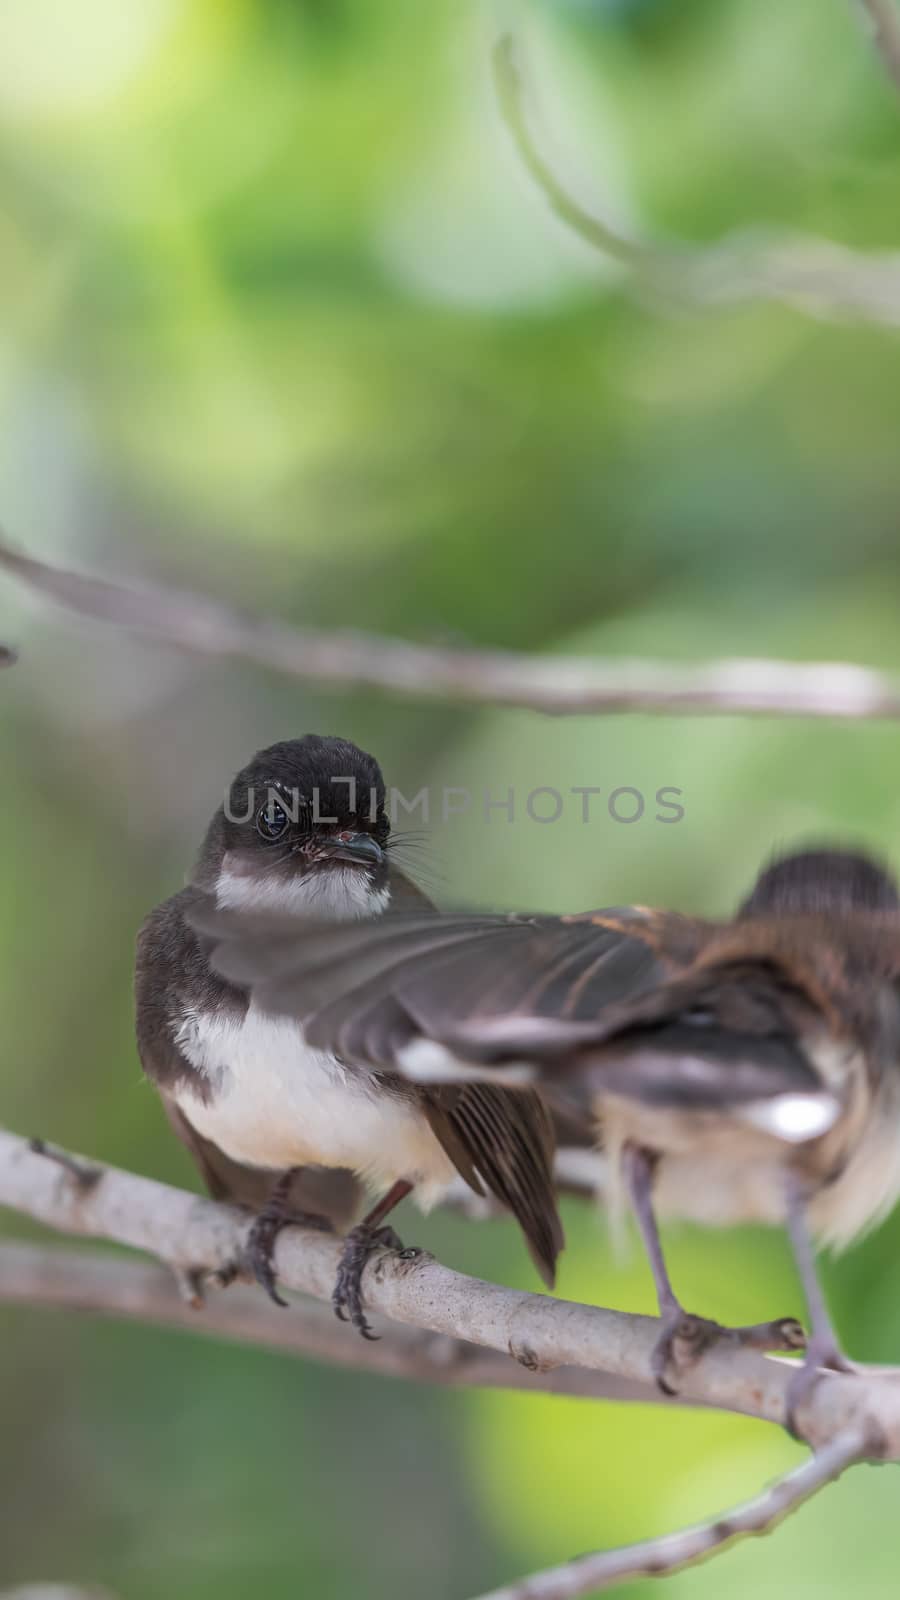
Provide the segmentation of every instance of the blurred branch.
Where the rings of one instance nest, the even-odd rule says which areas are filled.
[[[306,629],[241,612],[207,597],[159,587],[128,585],[83,575],[34,559],[0,543],[0,568],[75,613],[138,630],[160,642],[195,654],[237,658],[325,686],[364,687],[416,698],[438,698],[473,704],[504,705],[553,714],[620,711],[767,714],[849,718],[900,718],[900,681],[868,668],[849,663],[797,663],[760,659],[723,659],[702,665],[624,658],[542,657],[510,653],[430,647],[383,636]]]
[[[836,1439],[754,1499],[703,1524],[626,1547],[581,1556],[561,1566],[531,1576],[521,1582],[484,1595],[479,1600],[572,1600],[602,1591],[631,1578],[669,1575],[708,1557],[739,1537],[766,1533],[852,1465],[868,1457],[869,1448],[865,1433],[851,1432]]]
[[[257,1346],[378,1375],[448,1386],[504,1388],[585,1398],[652,1403],[656,1393],[649,1386],[613,1376],[562,1368],[546,1372],[531,1372],[508,1357],[446,1336],[395,1325],[385,1340],[363,1342],[353,1328],[336,1320],[331,1306],[315,1300],[295,1301],[286,1317],[253,1287],[238,1284],[201,1302],[189,1299],[180,1289],[177,1274],[163,1265],[68,1248],[6,1241],[0,1244],[0,1303],[104,1315]]]
[[[587,243],[611,258],[637,270],[654,269],[662,264],[656,250],[618,232],[605,220],[587,211],[563,188],[545,159],[530,131],[523,80],[517,57],[517,48],[512,35],[502,35],[494,47],[493,60],[495,89],[500,109],[519,156],[553,212]]]
[[[329,1305],[293,1304],[288,1315],[276,1311],[258,1291],[231,1288],[200,1313],[197,1307],[204,1280],[226,1279],[245,1263],[250,1217],[231,1208],[0,1130],[0,1204],[68,1233],[104,1237],[153,1254],[164,1268],[44,1247],[0,1245],[0,1301],[91,1310],[275,1346],[364,1370],[451,1384],[473,1383],[663,1401],[652,1386],[651,1357],[659,1326],[654,1320],[508,1289],[451,1272],[427,1254],[382,1250],[363,1274],[365,1305],[399,1323],[375,1346],[336,1324]],[[629,1548],[586,1556],[491,1595],[482,1600],[571,1600],[632,1576],[669,1572],[711,1553],[739,1535],[764,1531],[856,1460],[900,1460],[900,1369],[861,1369],[853,1374],[822,1373],[799,1413],[799,1427],[817,1455],[752,1503],[707,1524]],[[783,1420],[793,1367],[722,1338],[685,1374],[680,1403],[709,1405],[777,1422]],[[278,1237],[276,1265],[280,1286],[329,1302],[341,1249],[341,1240],[292,1226]]]
[[[14,665],[17,659],[17,653],[10,647],[0,644],[0,669]]]
[[[868,24],[876,48],[895,87],[900,91],[900,19],[893,0],[855,0]]]
[[[697,310],[760,301],[779,303],[823,320],[856,320],[900,328],[900,253],[861,254],[846,246],[815,236],[757,230],[741,230],[711,245],[696,247],[680,241],[667,246],[635,240],[576,201],[545,160],[533,131],[516,41],[508,34],[498,39],[493,56],[495,88],[500,109],[518,154],[552,211],[589,245],[630,269],[639,287]],[[895,80],[900,81],[900,28],[887,0],[860,0],[874,25],[876,42]]]
[[[72,1585],[67,1583],[39,1582],[23,1585],[12,1589],[0,1591],[0,1600],[114,1600],[109,1591],[92,1586]]]
[[[652,1387],[651,1354],[660,1329],[656,1320],[505,1288],[451,1271],[423,1252],[404,1260],[397,1252],[385,1251],[375,1256],[363,1275],[366,1308],[404,1325],[515,1357],[525,1368],[544,1374],[569,1366]],[[27,1141],[0,1130],[0,1203],[68,1233],[108,1238],[156,1256],[183,1280],[227,1272],[244,1260],[250,1219],[239,1211],[123,1171],[71,1158],[69,1170],[34,1150]],[[865,1369],[852,1375],[824,1372],[799,1413],[804,1438],[816,1449],[852,1429],[880,1429],[878,1456],[900,1460],[900,1370]],[[707,1405],[781,1423],[785,1415],[787,1391],[794,1368],[722,1338],[683,1376],[682,1402]],[[278,1236],[276,1264],[280,1285],[329,1302],[342,1246],[340,1240],[292,1227]]]

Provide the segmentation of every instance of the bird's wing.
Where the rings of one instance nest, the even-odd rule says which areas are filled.
[[[604,1012],[625,998],[645,994],[687,963],[705,936],[703,924],[628,907],[573,918],[447,914],[399,915],[352,924],[273,919],[219,910],[209,903],[191,911],[191,920],[205,942],[211,966],[230,981],[250,987],[260,1008],[301,1020],[309,1043],[342,1058],[425,1080],[453,1081],[489,1065],[504,1069],[505,1081],[514,1081],[518,1066],[547,1062],[604,1035]]]
[[[203,911],[213,965],[231,979],[250,983],[262,1007],[302,1018],[309,1043],[351,1060],[434,1084],[481,1079],[510,1087],[530,1083],[579,1103],[608,1093],[659,1105],[720,1107],[822,1093],[823,1081],[810,1041],[826,1027],[812,1000],[778,964],[762,957],[716,963],[708,958],[722,931],[719,926],[640,908],[615,908],[570,918],[442,915],[385,917],[378,922],[248,929],[237,914]]]
[[[843,1085],[836,1063],[842,1051],[850,1055],[851,1040],[839,1038],[814,997],[774,960],[748,959],[701,965],[646,994],[612,1007],[606,1017],[606,1037],[598,1047],[588,1047],[571,1066],[595,1097],[614,1096],[654,1106],[679,1109],[736,1111],[775,1135],[790,1140],[808,1139],[827,1130],[841,1111]]]
[[[563,1238],[554,1195],[554,1126],[543,1096],[521,1084],[522,1064],[538,1044],[545,1054],[586,1030],[594,1034],[597,1011],[622,993],[645,988],[670,968],[659,952],[657,918],[629,911],[573,920],[528,916],[393,915],[371,922],[316,925],[220,911],[208,904],[191,917],[215,970],[231,981],[251,987],[257,1006],[299,1019],[311,1046],[386,1075],[415,1076],[430,1125],[464,1179],[478,1192],[489,1191],[516,1215],[540,1272],[549,1283]],[[579,1146],[590,1140],[592,1117],[562,1107],[556,1115],[579,1128]],[[482,1081],[495,1063],[503,1076],[497,1083]]]
[[[564,1246],[564,1235],[556,1204],[553,1168],[555,1140],[552,1120],[542,1097],[533,1091],[513,1092],[481,1082],[463,1086],[439,1085],[423,1090],[424,1110],[434,1133],[461,1175],[477,1193],[489,1192],[512,1212],[521,1228],[533,1260],[548,1288],[554,1286],[556,1258]]]

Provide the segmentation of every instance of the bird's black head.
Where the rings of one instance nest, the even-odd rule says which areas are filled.
[[[215,892],[220,904],[257,909],[272,909],[325,917],[359,917],[375,914],[387,904],[387,861],[385,848],[391,828],[385,811],[385,787],[380,767],[373,757],[341,738],[308,735],[263,749],[235,777],[226,800],[211,822],[195,873],[195,883]]]
[[[820,915],[839,912],[894,912],[900,909],[900,897],[895,879],[883,866],[862,853],[838,849],[823,848],[793,853],[773,862],[760,874],[752,891],[740,908],[739,917],[766,915]]]

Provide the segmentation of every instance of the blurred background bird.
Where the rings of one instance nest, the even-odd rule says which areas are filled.
[[[764,869],[733,922],[718,924],[637,908],[558,918],[437,916],[310,931],[288,918],[262,927],[212,905],[200,907],[200,926],[215,939],[210,965],[233,981],[248,982],[262,1011],[302,1023],[307,1043],[371,1070],[401,1072],[417,1083],[526,1080],[563,1105],[577,1103],[608,1157],[607,1198],[614,1197],[619,1175],[631,1202],[654,1275],[663,1325],[652,1365],[663,1392],[675,1393],[678,1358],[694,1355],[716,1334],[716,1324],[686,1313],[671,1283],[659,1238],[656,1213],[718,1226],[750,1221],[786,1224],[806,1295],[812,1329],[805,1360],[788,1397],[791,1428],[820,1366],[846,1367],[815,1273],[809,1229],[827,1244],[844,1245],[890,1212],[900,1192],[900,899],[889,872],[860,853],[821,848],[793,853]],[[731,1333],[761,1348],[798,1348],[804,1340],[796,1319],[778,1319]]]

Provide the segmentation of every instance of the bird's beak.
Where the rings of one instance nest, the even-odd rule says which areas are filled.
[[[372,868],[383,865],[385,858],[383,849],[373,837],[366,833],[345,830],[320,841],[316,853],[317,857],[345,862],[354,865]]]

